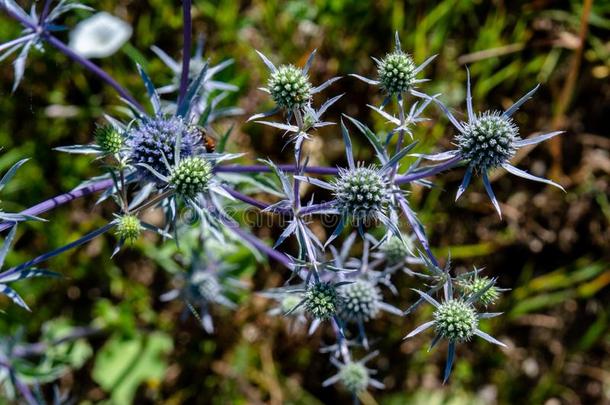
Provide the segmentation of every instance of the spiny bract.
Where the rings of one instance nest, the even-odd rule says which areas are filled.
[[[342,366],[339,371],[339,378],[342,384],[352,393],[357,394],[365,391],[369,383],[370,378],[369,376],[369,372],[363,364],[356,362],[349,362]]]
[[[415,78],[415,71],[416,67],[410,55],[401,51],[395,51],[385,56],[378,65],[378,73],[381,86],[389,95],[394,95],[403,93],[409,90],[413,85]]]
[[[496,111],[492,112],[488,111],[478,115],[472,122],[464,123],[464,131],[459,134],[456,138],[462,158],[469,161],[470,165],[482,171],[499,166],[507,161],[514,155],[516,150],[514,142],[520,139],[517,128],[511,117],[503,117],[500,112]]]
[[[396,236],[392,236],[383,243],[380,248],[387,262],[390,266],[399,264],[404,262],[406,257],[409,255],[409,251],[408,247],[405,242]]]
[[[175,159],[174,152],[179,133],[181,140],[180,157],[183,158],[194,155],[200,142],[200,138],[193,128],[189,126],[179,117],[159,117],[141,122],[128,133],[128,145],[130,149],[130,159],[132,164],[145,163],[159,173],[165,176],[169,175],[167,164],[173,165]],[[160,179],[153,175],[150,171],[143,167],[139,167],[138,171],[147,180],[159,183]]]
[[[339,177],[334,181],[334,195],[337,201],[337,208],[345,214],[349,215],[357,221],[375,218],[378,213],[383,211],[387,202],[389,201],[389,190],[388,183],[380,173],[372,167],[364,167],[360,166],[350,170],[344,170],[339,173]]]
[[[487,288],[492,281],[489,277],[474,277],[466,281],[459,284],[460,287],[466,295],[475,295]],[[487,306],[495,303],[499,297],[500,293],[495,285],[491,285],[480,297],[479,300],[483,305]]]
[[[349,321],[358,322],[367,321],[376,317],[380,310],[379,305],[382,297],[378,288],[372,283],[366,280],[357,280],[352,283],[341,286],[340,289],[342,297],[342,301],[340,307],[340,314],[342,318]]]
[[[106,125],[97,127],[94,133],[95,140],[96,144],[100,147],[104,154],[114,154],[119,152],[123,145],[123,138],[119,132],[111,125]]]
[[[270,93],[273,99],[279,107],[290,110],[296,107],[300,107],[306,104],[311,98],[311,85],[307,76],[303,73],[301,69],[291,65],[284,65],[279,67],[276,71],[272,73],[268,83]]]
[[[474,333],[478,325],[478,319],[475,310],[472,305],[462,300],[454,299],[443,303],[434,311],[435,326],[437,333],[452,342],[462,342],[470,340]]]
[[[141,232],[142,228],[140,221],[135,215],[127,214],[120,217],[117,224],[116,233],[119,239],[132,243],[137,240]]]
[[[193,274],[190,279],[190,292],[194,298],[203,300],[209,302],[213,302],[221,293],[222,288],[216,276],[208,272],[198,271]]]
[[[181,161],[172,171],[169,181],[178,195],[188,198],[193,198],[199,193],[206,191],[212,174],[212,167],[210,163],[201,157],[193,156],[195,157],[189,157]]]
[[[317,282],[310,285],[305,292],[304,299],[305,310],[313,317],[321,320],[325,320],[335,315],[340,304],[340,296],[335,286],[331,283]]]

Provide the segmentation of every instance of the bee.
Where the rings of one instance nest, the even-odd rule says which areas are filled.
[[[205,148],[208,153],[213,153],[216,149],[216,140],[213,138],[208,134],[207,133],[204,128],[200,127],[194,127],[195,131],[201,136],[202,141]]]

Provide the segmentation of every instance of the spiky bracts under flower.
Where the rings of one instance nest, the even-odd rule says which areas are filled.
[[[385,259],[390,266],[396,265],[404,262],[406,257],[410,254],[409,249],[406,243],[397,236],[391,236],[381,245],[380,249],[383,254]]]
[[[306,74],[300,69],[291,65],[284,65],[279,67],[276,71],[271,74],[268,83],[268,87],[272,98],[279,107],[290,110],[296,107],[301,107],[310,101],[312,87]]]
[[[215,302],[222,293],[222,287],[217,277],[213,273],[202,271],[198,271],[193,273],[189,280],[189,294],[196,300],[202,300],[206,302]]]
[[[336,199],[336,204],[339,211],[358,221],[372,219],[376,218],[378,213],[383,212],[388,201],[390,192],[388,182],[380,172],[373,167],[360,166],[349,170],[341,170],[338,177],[334,182],[334,188],[333,192]]]
[[[490,278],[476,276],[464,281],[461,281],[458,285],[465,295],[476,295],[485,290],[479,298],[478,301],[485,306],[494,304],[500,296],[500,291],[495,284],[487,288],[492,281]]]
[[[142,230],[142,226],[140,220],[135,215],[127,214],[119,217],[116,228],[116,234],[120,239],[125,241],[131,243],[135,242],[138,238]]]
[[[467,123],[463,123],[464,129],[456,138],[461,157],[469,161],[470,165],[481,171],[499,166],[508,161],[515,154],[516,150],[514,142],[520,139],[518,129],[510,117],[503,116],[501,112],[497,111],[487,111],[476,116],[472,122]]]
[[[169,175],[167,164],[173,165],[175,159],[174,152],[179,134],[181,140],[180,157],[184,158],[194,155],[201,140],[197,133],[179,117],[158,117],[153,119],[142,121],[128,133],[128,145],[130,149],[130,159],[132,164],[144,163],[159,173],[165,176]],[[138,171],[147,180],[159,183],[161,181],[144,167],[139,167]]]
[[[96,144],[99,146],[104,154],[114,154],[119,152],[124,144],[124,140],[121,134],[111,125],[105,125],[103,126],[98,126],[95,131],[94,134]]]
[[[345,386],[347,390],[354,394],[358,394],[366,390],[370,381],[369,370],[362,363],[356,362],[348,362],[340,367],[339,372],[339,381]]]
[[[376,317],[380,310],[380,303],[382,299],[379,289],[372,283],[366,280],[357,280],[352,283],[341,286],[340,290],[342,298],[341,304],[339,308],[339,314],[345,320],[355,322],[360,322],[367,321]]]
[[[198,194],[207,190],[212,174],[212,166],[208,161],[201,157],[193,156],[182,160],[172,171],[169,182],[177,194],[186,198],[193,198]]]
[[[478,320],[476,312],[473,306],[460,299],[452,299],[441,304],[434,312],[435,328],[440,335],[453,343],[468,341],[474,334],[478,326]]]
[[[407,91],[413,86],[416,74],[416,66],[410,55],[402,51],[398,50],[388,54],[382,59],[378,65],[378,73],[380,85],[388,95],[395,95],[403,93]]]
[[[329,319],[336,314],[341,301],[341,297],[337,289],[333,284],[324,282],[315,282],[308,287],[304,295],[304,305],[306,310],[313,318],[323,320]]]

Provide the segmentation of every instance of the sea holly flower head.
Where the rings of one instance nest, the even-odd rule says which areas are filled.
[[[434,312],[435,326],[436,332],[451,342],[460,342],[469,341],[473,335],[478,325],[478,321],[474,307],[470,304],[460,299],[453,299],[441,304]]]
[[[291,110],[296,107],[301,107],[310,101],[312,87],[306,74],[302,70],[291,65],[282,65],[274,72],[271,75],[268,82],[268,86],[271,96],[278,106],[287,110]]]
[[[454,297],[453,288],[453,278],[448,278],[443,287],[443,296],[444,300],[440,302],[427,293],[414,289],[423,300],[434,306],[433,320],[419,326],[407,335],[405,339],[410,338],[434,326],[436,334],[430,347],[434,347],[442,338],[448,341],[449,346],[444,374],[444,382],[448,380],[454,360],[456,344],[466,342],[476,335],[491,343],[504,347],[505,344],[479,329],[479,320],[500,315],[500,313],[478,313],[473,305],[493,284],[494,280],[486,286],[486,288],[473,295]]]
[[[411,56],[401,50],[397,50],[386,55],[378,65],[378,72],[380,85],[387,94],[392,95],[400,94],[410,90],[414,83],[416,72],[416,66]]]
[[[409,240],[402,239],[395,236],[390,236],[386,241],[381,244],[379,249],[383,255],[389,266],[393,266],[404,262],[408,256],[412,256],[411,250],[408,244],[407,244]]]
[[[379,313],[382,300],[381,293],[376,285],[369,281],[363,279],[359,279],[351,283],[340,286],[340,291],[343,298],[341,302],[339,313],[342,319],[353,322],[363,322],[368,321],[376,317]]]
[[[481,172],[500,166],[513,157],[516,151],[515,142],[520,140],[518,129],[511,117],[504,117],[500,111],[486,111],[475,116],[474,122],[463,123],[464,131],[458,134],[456,137],[458,148],[463,159],[470,162],[470,166]]]
[[[331,318],[337,314],[342,298],[336,286],[332,283],[319,281],[310,284],[305,291],[303,301],[306,312],[315,319],[322,320],[326,320]]]
[[[387,95],[386,99],[382,102],[382,107],[386,105],[392,97],[397,96],[399,100],[402,99],[404,94],[414,91],[417,84],[426,81],[426,79],[416,79],[417,74],[423,70],[437,55],[434,55],[425,60],[421,65],[417,66],[409,53],[403,52],[398,32],[395,32],[395,49],[380,60],[373,58],[377,66],[377,79],[371,79],[355,74],[349,75],[369,84],[379,86]]]
[[[485,189],[496,210],[501,218],[501,210],[490,183],[488,175],[489,170],[499,167],[503,168],[513,175],[554,186],[564,191],[562,186],[550,180],[535,176],[510,164],[510,160],[520,148],[530,145],[534,145],[563,133],[563,131],[555,131],[532,137],[521,139],[518,129],[511,117],[525,102],[531,98],[539,86],[535,87],[503,112],[491,111],[475,114],[473,107],[471,91],[470,74],[467,68],[466,102],[468,119],[465,123],[458,121],[444,104],[435,97],[430,97],[422,93],[414,91],[414,95],[434,101],[441,109],[459,133],[456,137],[457,149],[431,155],[419,154],[415,155],[434,161],[440,161],[452,159],[464,160],[467,164],[467,169],[456,195],[456,201],[462,195],[470,184],[473,173],[481,174]]]
[[[123,240],[129,243],[135,242],[138,238],[143,228],[141,223],[138,217],[134,215],[130,214],[122,215],[118,219],[116,227],[116,234],[120,240]]]
[[[181,117],[157,117],[138,122],[134,128],[129,131],[127,144],[130,152],[130,162],[137,167],[138,171],[143,178],[149,181],[159,183],[160,179],[151,172],[145,165],[153,169],[164,177],[169,175],[168,163],[173,163],[175,159],[176,141],[180,139],[179,153],[181,158],[189,157],[199,152],[201,138],[195,128],[185,123]]]
[[[102,151],[102,153],[110,155],[118,153],[121,149],[123,147],[124,141],[123,137],[117,130],[114,126],[107,124],[108,125],[98,126],[95,131],[94,134],[95,141]]]
[[[358,166],[348,170],[341,169],[338,176],[334,181],[333,186],[334,188],[333,193],[336,200],[335,204],[338,210],[350,217],[357,223],[377,218],[377,214],[384,211],[390,198],[391,194],[388,181],[380,171],[373,166]]]
[[[324,387],[340,382],[355,398],[369,387],[380,389],[385,388],[383,384],[372,376],[378,372],[365,366],[366,362],[376,356],[379,353],[376,351],[369,354],[363,358],[357,361],[347,358],[345,362],[341,362],[334,358],[330,358],[331,363],[338,369],[337,373],[323,382]]]
[[[180,161],[178,165],[172,170],[169,180],[169,183],[178,195],[187,198],[194,198],[200,193],[204,192],[208,189],[208,185],[212,175],[212,165],[202,157],[196,156],[190,156]]]
[[[509,289],[499,288],[496,284],[496,280],[488,277],[479,275],[481,269],[475,268],[473,272],[468,273],[462,276],[457,279],[457,286],[462,292],[464,296],[478,296],[478,300],[474,303],[480,303],[486,307],[495,304],[500,297],[501,293]]]
[[[210,272],[202,271],[197,271],[192,274],[189,281],[189,290],[192,297],[196,299],[200,299],[209,302],[213,302],[222,292],[222,287],[216,276]]]

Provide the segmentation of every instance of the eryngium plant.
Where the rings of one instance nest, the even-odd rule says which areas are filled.
[[[250,165],[245,162],[241,150],[227,151],[229,131],[219,135],[215,120],[241,111],[220,102],[237,87],[214,79],[215,75],[232,63],[231,59],[214,66],[203,58],[203,40],[199,42],[191,58],[191,1],[183,1],[184,22],[182,58],[178,61],[157,46],[151,49],[173,73],[172,81],[158,87],[140,65],[136,66],[149,109],[99,67],[71,51],[57,36],[63,13],[86,6],[63,0],[54,7],[47,0],[42,8],[36,2],[28,14],[13,0],[0,0],[0,7],[24,28],[21,36],[0,45],[0,61],[14,55],[15,89],[22,80],[30,48],[54,47],[116,90],[126,106],[121,117],[107,116],[91,136],[91,144],[56,147],[61,152],[90,154],[103,163],[98,177],[84,180],[82,186],[17,213],[0,212],[0,231],[9,231],[0,250],[0,265],[4,260],[16,235],[17,223],[35,218],[66,202],[97,192],[102,193],[97,203],[110,205],[115,211],[105,225],[59,248],[0,273],[0,291],[27,310],[27,305],[8,284],[25,278],[56,275],[36,266],[62,252],[82,245],[111,230],[119,240],[112,256],[127,244],[137,243],[142,230],[152,231],[161,236],[159,244],[188,245],[171,265],[177,286],[161,296],[162,301],[181,299],[208,334],[214,332],[210,306],[236,307],[230,293],[239,285],[222,259],[222,251],[241,242],[259,256],[263,253],[289,270],[285,285],[262,293],[276,302],[268,314],[284,316],[301,325],[310,322],[309,334],[321,327],[331,328],[337,342],[323,349],[339,372],[324,382],[324,386],[340,382],[355,398],[368,388],[383,389],[383,384],[371,376],[376,372],[363,364],[375,355],[374,351],[357,362],[351,359],[354,350],[370,350],[364,326],[384,311],[396,316],[410,315],[423,301],[434,306],[433,318],[406,336],[411,337],[430,328],[436,331],[432,346],[445,339],[449,350],[443,379],[448,380],[457,344],[467,344],[475,335],[497,345],[504,345],[480,329],[479,320],[501,314],[478,311],[496,303],[502,290],[494,278],[479,276],[479,270],[457,275],[448,264],[442,265],[431,249],[426,232],[406,198],[413,184],[432,185],[428,178],[465,165],[465,173],[457,197],[466,190],[474,173],[482,176],[484,186],[499,214],[500,208],[489,182],[488,171],[500,167],[521,177],[557,186],[553,181],[535,177],[509,163],[519,149],[559,135],[560,130],[533,137],[522,137],[512,115],[534,94],[535,88],[504,111],[489,110],[474,113],[468,75],[465,122],[458,121],[441,100],[441,94],[430,96],[416,88],[427,81],[417,77],[435,56],[420,63],[403,50],[396,32],[394,49],[375,61],[376,79],[350,74],[386,94],[381,105],[368,105],[393,127],[382,137],[356,118],[343,114],[337,132],[345,144],[346,168],[310,166],[303,147],[319,128],[335,124],[322,118],[343,95],[324,98],[318,95],[340,78],[331,78],[316,87],[308,76],[315,54],[314,50],[303,67],[287,64],[277,65],[257,51],[270,73],[264,88],[275,108],[251,116],[249,120],[283,131],[291,148],[291,162]],[[412,130],[428,119],[422,115],[431,102],[439,107],[456,129],[456,149],[431,155],[420,149]],[[287,219],[287,225],[272,248],[227,214],[228,208],[235,209],[237,203]],[[405,312],[386,302],[386,290],[398,295],[393,278],[401,272],[420,280],[427,291],[419,291]],[[350,132],[354,130],[370,144],[375,161],[355,163]],[[330,200],[303,199],[301,194],[303,181],[326,190]],[[316,218],[322,215],[335,219],[335,225],[325,233],[311,230]],[[142,220],[151,209],[163,213],[164,222],[158,227]],[[243,193],[269,193],[279,199],[271,205]],[[285,253],[278,248],[287,238],[295,238],[298,250]],[[438,163],[421,167],[421,161],[406,165],[407,155],[419,156]],[[0,181],[0,191],[25,161],[16,163]],[[33,395],[22,382],[19,391],[28,402]],[[357,230],[344,238],[344,230],[351,227]],[[238,158],[240,163],[225,163]]]

